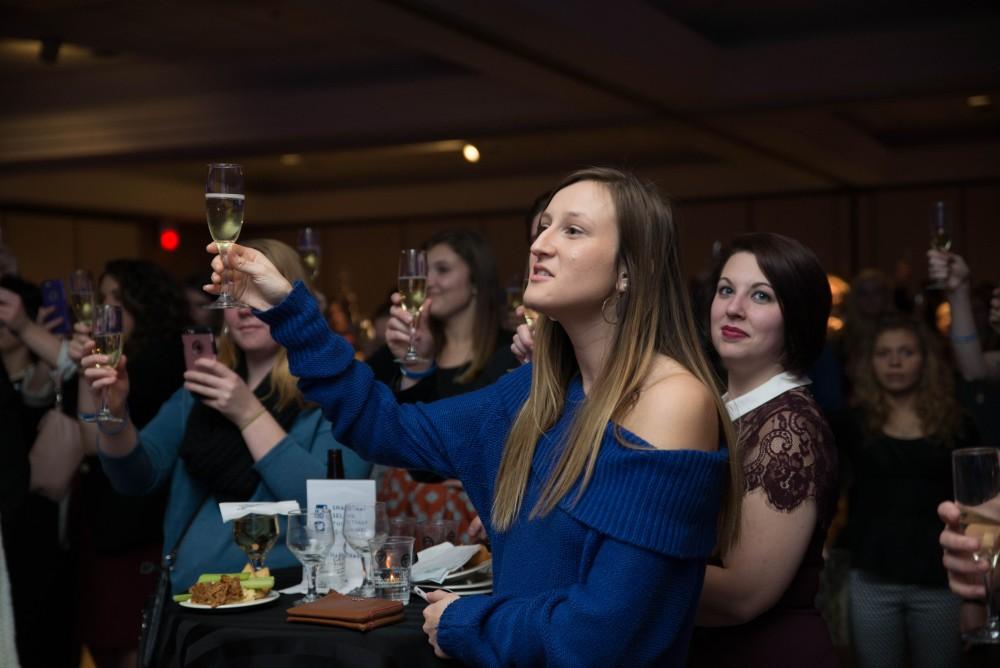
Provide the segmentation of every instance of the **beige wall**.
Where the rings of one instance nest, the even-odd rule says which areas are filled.
[[[944,197],[956,202],[955,249],[966,256],[977,280],[1000,281],[1000,183],[962,187],[893,189],[854,193],[749,197],[682,203],[676,207],[686,273],[690,275],[708,268],[711,245],[745,231],[768,230],[796,237],[814,249],[829,271],[848,278],[862,267],[874,266],[893,273],[900,259],[910,263],[913,288],[926,276],[924,255],[928,242],[927,220],[931,201]],[[318,287],[330,297],[353,290],[362,315],[370,314],[395,284],[397,250],[416,245],[438,230],[463,227],[477,229],[491,241],[497,255],[502,284],[523,272],[527,249],[523,217],[515,213],[448,215],[440,223],[426,216],[420,220],[343,221],[322,225],[323,267]],[[122,256],[145,257],[161,263],[180,278],[192,272],[207,272],[207,233],[202,223],[181,224],[182,246],[176,253],[164,253],[157,245],[158,224],[68,214],[30,213],[0,209],[3,239],[19,259],[22,274],[35,281],[67,274],[78,266],[98,273],[106,260]],[[270,236],[294,245],[298,228],[284,224],[245,227],[244,236]]]

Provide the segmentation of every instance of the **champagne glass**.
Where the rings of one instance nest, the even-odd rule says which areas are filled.
[[[77,322],[81,322],[90,327],[92,326],[95,301],[92,278],[90,272],[86,270],[76,270],[71,273],[69,281],[70,293],[70,304]]]
[[[423,304],[426,297],[426,282],[427,266],[426,253],[418,249],[406,249],[401,252],[398,277],[398,290],[401,296],[401,305],[412,317],[410,329],[410,341],[408,349],[403,357],[394,361],[398,363],[407,363],[428,361],[418,355],[414,346],[414,336],[419,323]]]
[[[278,516],[250,513],[234,520],[233,533],[236,544],[245,552],[252,567],[255,572],[263,568],[266,556],[276,543],[279,533]]]
[[[334,546],[335,529],[329,508],[317,506],[311,511],[297,510],[288,512],[287,523],[286,542],[289,549],[306,568],[307,576],[307,594],[292,605],[299,605],[313,602],[319,598],[316,591],[318,570],[325,561]]]
[[[1000,624],[993,579],[1000,554],[1000,448],[979,447],[955,450],[952,455],[955,498],[960,510],[960,525],[965,535],[977,537],[981,544],[980,549],[972,555],[975,560],[988,562],[989,568],[983,575],[986,592],[986,604],[987,618],[984,628],[962,635],[966,641],[974,643],[1000,644]]]
[[[362,557],[363,584],[351,593],[366,598],[374,598],[375,592],[371,577],[372,544],[378,545],[388,537],[389,526],[384,502],[377,502],[373,504],[346,504],[344,512],[344,539]]]
[[[522,283],[522,307],[523,305],[522,316],[528,327],[533,329],[534,325],[538,318],[538,312],[530,308],[523,303],[523,294],[529,285],[531,272],[531,259],[530,257],[525,271]]]
[[[952,244],[951,232],[952,224],[952,209],[950,203],[946,201],[935,201],[931,207],[930,220],[930,227],[931,247],[935,250],[942,252],[948,252]],[[945,281],[938,280],[927,286],[931,289],[942,289],[946,287]]]
[[[310,276],[310,280],[315,281],[319,274],[321,259],[321,248],[318,231],[311,227],[307,227],[299,231],[297,247],[301,257],[302,261]]]
[[[209,165],[205,196],[207,221],[210,233],[217,245],[223,266],[221,290],[217,299],[204,307],[209,309],[248,308],[246,304],[241,303],[230,295],[231,282],[227,277],[227,253],[232,244],[237,241],[243,224],[245,202],[243,169],[239,164],[214,163]]]
[[[95,343],[95,347],[91,354],[108,356],[108,363],[97,365],[115,368],[120,358],[123,342],[123,335],[122,331],[123,315],[122,306],[101,304],[93,306],[92,338]],[[93,415],[80,415],[82,420],[88,422],[101,422],[118,423],[124,420],[111,414],[107,404],[108,387],[102,389],[102,399],[99,411]]]

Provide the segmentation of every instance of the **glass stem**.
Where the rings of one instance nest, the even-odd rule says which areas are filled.
[[[317,583],[319,564],[314,562],[309,565],[307,569],[308,577],[306,598],[310,600],[317,598]]]
[[[228,299],[230,290],[229,291],[228,265],[227,261],[228,249],[229,243],[220,243],[218,244],[220,258],[222,261],[223,268],[221,276],[221,287],[220,298],[224,299]]]
[[[361,558],[363,574],[363,580],[362,587],[366,588],[373,583],[370,576],[372,555],[368,549],[361,552]]]
[[[1000,633],[1000,616],[998,616],[995,601],[995,593],[992,588],[992,583],[993,568],[983,574],[983,578],[986,592],[986,619],[985,630],[992,634]]]
[[[108,388],[106,387],[102,389],[102,394],[101,405],[99,410],[99,414],[107,414],[108,412],[107,400],[108,394]]]

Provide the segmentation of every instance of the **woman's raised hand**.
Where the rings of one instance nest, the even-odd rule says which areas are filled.
[[[199,395],[204,404],[220,412],[241,430],[257,417],[264,408],[243,379],[231,369],[215,359],[202,357],[196,360],[194,370],[184,371],[184,387],[193,393]]]
[[[92,354],[95,342],[88,340],[83,347],[84,355],[81,362],[84,377],[96,402],[100,403],[102,390],[107,387],[107,406],[113,415],[122,415],[125,411],[125,405],[129,392],[129,380],[126,368],[126,355],[121,355],[116,368],[110,368],[107,364],[109,360],[109,356],[98,354]]]
[[[944,551],[943,560],[948,576],[949,586],[952,592],[965,599],[985,599],[985,589],[983,575],[990,567],[986,560],[973,560],[973,552],[981,546],[978,538],[963,535],[959,526],[960,511],[958,505],[947,500],[938,506],[938,516],[945,524],[939,540]]]
[[[403,358],[409,347],[413,317],[408,311],[401,306],[401,296],[398,292],[392,294],[390,299],[393,305],[390,309],[390,316],[386,328],[386,342],[390,350],[396,359]],[[432,298],[426,298],[421,308],[422,312],[417,328],[413,334],[414,348],[419,356],[429,360],[433,359],[434,349],[434,343],[433,336],[429,327],[429,309],[432,302]]]
[[[226,251],[227,263],[226,271],[230,272],[232,281],[232,292],[234,297],[259,310],[265,310],[281,302],[292,291],[292,286],[262,252],[233,243]],[[204,286],[205,291],[217,295],[221,292],[223,265],[217,245],[213,242],[207,246],[208,252],[215,254],[211,264],[213,272],[211,278],[212,283]]]
[[[961,256],[953,253],[933,250],[927,251],[928,261],[928,274],[931,279],[945,285],[945,290],[954,291],[964,284],[968,284],[970,272],[969,267]]]
[[[76,322],[73,326],[73,335],[69,343],[68,356],[79,367],[84,356],[86,356],[93,347],[93,342],[90,337],[91,331],[91,327],[83,322]]]
[[[533,329],[526,324],[521,324],[516,328],[511,347],[512,352],[521,364],[525,364],[531,362],[533,353]],[[516,312],[519,317],[523,317],[524,307],[518,306]]]

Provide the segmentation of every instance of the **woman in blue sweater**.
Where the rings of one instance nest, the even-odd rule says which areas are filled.
[[[80,400],[94,402],[106,386],[111,412],[126,418],[122,425],[101,424],[97,444],[102,466],[113,486],[122,494],[147,495],[169,484],[169,495],[164,524],[164,550],[169,551],[181,538],[172,575],[173,591],[186,591],[202,572],[239,571],[246,562],[246,556],[234,543],[231,529],[222,523],[218,503],[224,501],[305,500],[305,479],[324,477],[326,451],[338,446],[319,410],[305,402],[289,369],[285,353],[271,336],[268,327],[247,309],[225,310],[225,327],[219,341],[219,359],[200,358],[184,375],[184,387],[175,392],[141,431],[135,429],[125,408],[130,382],[142,383],[144,378],[128,378],[125,355],[114,370],[95,365],[107,361],[103,355],[89,355],[81,360],[92,394]],[[247,244],[280,268],[282,276],[304,282],[306,275],[294,250],[278,241],[263,240]],[[273,549],[266,562],[273,567],[289,567],[299,564],[282,541]],[[344,456],[347,477],[366,477],[371,466],[349,451]]]
[[[732,427],[711,383],[711,372],[699,349],[680,270],[676,234],[670,209],[651,186],[613,169],[588,169],[571,175],[556,189],[541,218],[525,302],[540,312],[534,364],[516,369],[485,389],[429,404],[398,405],[388,387],[374,381],[368,367],[354,362],[351,346],[328,331],[309,291],[284,279],[257,251],[234,245],[230,254],[240,296],[253,306],[288,352],[290,366],[306,396],[322,406],[338,438],[372,460],[460,479],[481,516],[494,548],[494,595],[461,598],[445,593],[433,594],[425,611],[425,630],[436,653],[473,665],[547,665],[552,666],[683,665],[706,565],[718,535],[723,546],[735,540],[741,477],[719,445],[722,434],[732,440]],[[213,281],[217,286],[222,263],[215,257]]]

